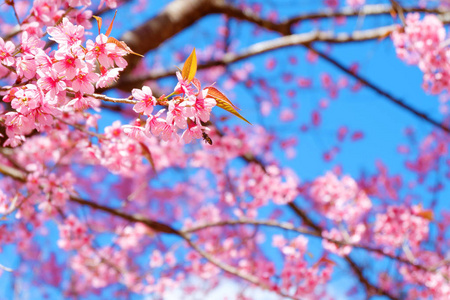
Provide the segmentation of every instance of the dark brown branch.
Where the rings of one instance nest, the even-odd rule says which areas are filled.
[[[146,225],[154,231],[159,232],[178,235],[181,236],[180,232],[170,226],[160,222],[154,221],[137,214],[132,215],[124,213],[119,210],[96,203],[91,201],[85,200],[75,195],[71,195],[70,200],[75,203],[76,203],[109,213],[110,214],[131,222],[138,222],[142,223]],[[0,172],[4,175],[12,178],[18,181],[25,183],[26,181],[27,174],[20,170],[0,163]]]
[[[130,31],[125,32],[121,39],[134,51],[138,53],[143,54],[158,47],[164,42],[183,30],[190,26],[203,17],[212,12],[212,5],[218,0],[176,0],[171,2],[159,13],[154,17],[138,27]],[[128,62],[129,64],[125,72],[132,71],[141,58],[135,56],[128,56]]]
[[[157,221],[151,220],[145,217],[138,214],[130,214],[124,213],[119,210],[110,207],[104,206],[94,202],[82,199],[82,198],[73,195],[69,197],[71,201],[91,208],[105,212],[131,222],[137,222],[145,224],[146,226],[155,231],[170,234],[172,234],[180,236],[180,232],[172,227],[166,224]]]

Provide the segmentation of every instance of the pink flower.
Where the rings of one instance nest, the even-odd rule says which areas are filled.
[[[158,250],[154,250],[151,255],[150,258],[150,266],[151,268],[160,267],[162,266],[164,262],[161,252]]]
[[[345,176],[340,180],[332,172],[327,172],[325,176],[317,178],[311,185],[310,194],[318,209],[328,218],[338,222],[345,221],[351,224],[358,221],[363,215],[369,211],[372,205],[370,200],[364,191],[360,190],[356,182],[350,176]]]
[[[34,118],[31,117],[33,116],[27,115],[27,116],[19,113],[13,112],[9,112],[5,114],[6,116],[5,124],[7,125],[7,129],[6,132],[9,137],[11,137],[15,135],[25,135],[30,133],[35,127],[34,122]]]
[[[188,80],[183,79],[183,78],[180,72],[176,72],[176,77],[177,75],[178,82],[175,88],[174,87],[174,92],[179,94],[182,93],[187,94],[185,95],[190,95],[194,94],[193,87],[191,86],[191,82]]]
[[[59,48],[70,48],[73,46],[81,44],[81,41],[84,36],[84,28],[81,26],[72,24],[67,18],[63,18],[62,22],[59,26],[55,27],[51,27],[47,28],[47,32],[52,37],[48,38],[52,40],[59,44]]]
[[[160,118],[160,116],[165,110],[166,109],[161,109],[156,115],[152,115],[147,119],[145,127],[145,132],[146,132],[148,136],[150,133],[157,137],[162,131],[164,128],[166,124],[166,120],[162,118]]]
[[[203,129],[207,128],[200,125],[196,125],[186,129],[183,133],[181,137],[187,145],[189,143],[194,139],[198,139],[202,138]]]
[[[30,36],[25,30],[22,34],[21,47],[21,52],[25,54],[29,54],[33,56],[36,55],[38,50],[43,48],[45,44],[46,43],[42,40],[41,40],[34,36]]]
[[[171,101],[170,100],[168,110],[167,117],[166,119],[167,123],[172,124],[176,126],[181,129],[185,129],[187,126],[187,122],[184,110],[185,108],[186,103],[184,102],[179,103],[175,103],[175,101]]]
[[[207,89],[203,89],[205,90],[200,91],[191,103],[194,103],[190,105],[186,104],[185,115],[188,117],[199,119],[204,122],[206,122],[210,119],[210,115],[212,108],[216,105],[216,101],[212,98],[207,98]]]
[[[116,8],[117,6],[117,0],[101,0],[98,8],[100,9],[106,2],[106,6],[112,9]]]
[[[364,5],[365,4],[365,0],[346,0],[347,5],[352,7],[353,8],[358,8]]]
[[[101,75],[96,84],[96,88],[101,88],[106,87],[110,85],[115,81],[117,80],[119,76],[119,72],[120,72],[124,69],[120,68],[116,68],[108,69],[108,70],[102,67],[100,67],[101,73]]]
[[[34,58],[36,62],[37,66],[37,68],[41,70],[42,71],[46,71],[50,70],[53,66],[53,62],[51,58],[46,54],[44,50],[40,49],[38,49]]]
[[[27,114],[31,111],[38,107],[43,98],[42,91],[38,90],[36,86],[30,84],[26,86],[26,89],[19,89],[14,93],[14,97],[11,102],[11,106],[19,112],[23,114]]]
[[[70,250],[77,249],[81,248],[90,244],[90,238],[87,232],[87,227],[83,224],[73,215],[70,215],[65,219],[64,224],[58,226],[60,233],[60,238],[58,242],[59,247],[65,250]]]
[[[127,61],[122,57],[125,56],[129,53],[127,51],[116,46],[114,51],[110,51],[108,54],[109,59],[113,61],[119,68],[124,68],[128,65]]]
[[[177,137],[178,137],[176,133],[176,129],[173,125],[166,123],[162,126],[161,137],[164,141],[168,141],[171,140],[174,136]]]
[[[97,107],[99,104],[96,103],[98,100],[91,97],[84,97],[82,92],[77,92],[72,100],[67,103],[67,106],[72,106],[74,110],[78,111],[82,111],[88,108],[93,107]]]
[[[37,67],[36,62],[32,57],[28,56],[25,56],[17,58],[16,63],[17,73],[19,77],[24,77],[28,79],[32,79],[35,76]]]
[[[138,89],[133,89],[132,92],[133,98],[139,101],[139,102],[134,105],[133,110],[137,113],[142,113],[145,115],[150,116],[153,110],[154,105],[156,105],[156,101],[155,97],[153,97],[151,89],[147,86],[143,86],[142,90]]]
[[[122,126],[122,129],[124,133],[128,136],[133,138],[139,141],[143,141],[145,138],[145,131],[143,127],[142,128],[140,119],[136,119],[133,125],[126,125]]]
[[[45,72],[38,70],[37,72],[40,77],[36,84],[40,87],[45,93],[51,103],[57,103],[56,95],[61,92],[66,90],[66,83],[60,78],[58,73],[54,70],[50,70]]]
[[[59,10],[58,3],[53,1],[47,0],[34,0],[33,3],[32,13],[39,22],[45,25],[52,25],[54,24],[54,20],[58,17],[57,15]]]
[[[80,59],[80,55],[82,58],[82,51],[73,51],[67,52],[69,51],[63,50],[56,51],[54,58],[58,60],[53,66],[53,67],[60,75],[64,75],[67,80],[72,80],[76,76],[77,70],[83,68],[84,64]]]
[[[89,0],[68,0],[68,2],[69,6],[73,7],[84,6],[89,6],[91,5],[91,1]]]
[[[411,247],[416,248],[418,247],[421,241],[425,240],[428,236],[430,221],[419,214],[424,210],[417,206],[410,207],[402,206],[389,206],[385,214],[377,214],[374,229],[376,242],[391,247],[401,247],[407,241]]]
[[[108,38],[106,35],[101,34],[96,37],[96,41],[95,43],[91,40],[86,41],[86,48],[88,51],[86,54],[86,60],[93,60],[97,59],[99,61],[100,65],[106,68],[112,67],[115,61],[107,55],[112,52],[113,53],[119,51],[117,46],[115,44],[107,42]]]
[[[95,91],[94,87],[92,83],[97,81],[99,77],[99,75],[90,71],[91,67],[88,63],[85,68],[81,69],[79,69],[77,74],[74,78],[72,82],[72,87],[75,91],[79,91],[83,93],[87,93],[90,94],[94,92]]]
[[[7,66],[12,66],[14,63],[14,57],[12,57],[15,48],[14,44],[10,41],[4,42],[4,41],[0,36],[0,63],[1,63]]]

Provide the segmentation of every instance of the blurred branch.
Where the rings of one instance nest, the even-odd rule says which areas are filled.
[[[96,93],[91,94],[85,93],[83,93],[84,96],[89,97],[90,97],[105,101],[115,103],[135,104],[139,102],[135,100],[132,100],[132,96],[131,96],[128,98],[117,98],[109,97],[105,95]],[[68,87],[65,90],[72,94],[75,94],[75,92],[72,88]]]
[[[185,29],[212,12],[213,3],[219,2],[219,0],[174,0],[167,5],[160,13],[143,24],[132,30],[126,32],[122,35],[121,39],[134,51],[138,53],[143,54],[158,47],[173,36]],[[129,64],[124,72],[131,72],[141,59],[136,56],[129,56],[127,59]]]
[[[280,289],[275,290],[269,286],[261,282],[260,282],[259,278],[249,273],[245,273],[234,267],[230,265],[224,263],[218,260],[212,255],[202,249],[196,244],[186,235],[182,233],[182,238],[197,252],[204,258],[219,268],[231,274],[241,278],[255,285],[278,294],[279,295],[289,299],[298,300],[299,298],[288,295],[279,290]]]
[[[163,223],[151,220],[140,215],[135,214],[133,215],[125,213],[117,209],[112,208],[90,201],[81,198],[77,196],[71,195],[69,199],[73,202],[105,212],[131,222],[139,222],[144,224],[151,229],[159,232],[177,235],[183,238],[192,246],[194,245],[184,232],[179,231],[168,225]],[[223,264],[196,246],[194,249],[217,266],[225,271],[238,276],[252,283],[259,285],[258,281],[255,281],[253,277],[243,277],[243,274],[236,273],[236,269],[230,266]],[[349,257],[345,257],[345,260],[348,261],[360,279],[360,280],[368,289],[377,291],[377,293],[385,295],[392,299],[397,299],[381,289],[370,284],[366,278],[362,275],[362,271],[357,267],[356,263],[352,261]],[[26,183],[26,173],[14,168],[1,164],[0,165],[0,173],[22,182]],[[305,215],[301,218],[306,218],[307,223],[315,224]],[[321,236],[321,231],[317,225],[313,226],[317,228],[316,233]]]
[[[372,294],[376,294],[383,295],[391,299],[400,299],[381,288],[369,282],[369,280],[365,277],[363,273],[363,269],[348,255],[343,257],[344,259],[349,265],[357,277],[360,282],[364,287],[366,291],[368,297]],[[322,235],[323,229],[310,218],[307,213],[293,202],[288,203],[288,205],[291,210],[308,226],[314,230],[308,232],[312,235],[323,238]],[[250,155],[246,156],[240,156],[248,162],[253,162],[261,166],[266,174],[266,168],[263,162],[259,160],[253,156]],[[382,251],[380,251],[383,256],[390,256]],[[411,264],[411,262],[406,259],[404,263]]]
[[[266,29],[286,35],[291,34],[293,25],[299,22],[303,21],[342,17],[353,17],[381,15],[390,15],[394,8],[390,5],[379,4],[373,5],[366,5],[359,9],[354,9],[350,7],[346,7],[339,10],[331,9],[325,9],[321,12],[307,13],[302,14],[277,23],[263,18],[256,14],[249,8],[245,8],[238,7],[222,2],[215,5],[215,13],[221,13],[234,18],[248,21]],[[410,8],[402,8],[403,13],[418,12],[422,13],[445,14],[449,11],[438,8],[408,7]]]
[[[317,31],[305,33],[289,35],[270,40],[257,43],[238,53],[225,53],[221,59],[209,61],[198,65],[198,70],[205,69],[217,66],[226,66],[240,61],[249,58],[279,49],[296,46],[309,44],[313,42],[345,43],[366,41],[383,38],[398,27],[395,25],[391,25],[372,29],[352,32],[354,33],[337,33],[322,31]],[[154,80],[176,75],[174,74],[179,70],[175,68],[170,70],[154,71],[147,75],[140,77],[132,77],[130,76],[122,78],[117,84],[110,87],[128,91],[137,86],[141,86],[145,81]]]
[[[117,209],[113,208],[90,201],[74,195],[70,195],[70,201],[97,210],[99,210],[127,221],[135,223],[141,223],[145,225],[156,232],[176,235],[184,239],[192,248],[209,261],[226,272],[230,273],[263,288],[270,288],[259,282],[257,277],[250,274],[243,274],[237,269],[229,265],[223,263],[217,260],[210,254],[204,251],[190,239],[189,234],[194,232],[212,227],[230,225],[261,225],[275,227],[321,238],[340,245],[346,245],[377,253],[419,269],[431,272],[435,272],[438,266],[431,269],[415,263],[401,257],[388,254],[379,249],[344,242],[322,237],[322,229],[317,225],[299,208],[293,202],[288,205],[295,208],[293,212],[300,212],[299,215],[313,230],[309,230],[296,227],[293,224],[277,222],[272,220],[252,220],[248,219],[234,220],[227,220],[206,224],[183,230],[178,230],[167,224],[149,219],[142,215],[125,213]],[[364,277],[361,269],[348,255],[343,258],[348,262],[368,291],[374,292],[377,294],[384,295],[391,299],[397,299],[397,298],[380,288],[372,284]],[[18,169],[0,164],[0,172],[5,175],[26,184],[26,173]],[[279,295],[293,299],[297,299],[288,295],[278,291]]]
[[[121,218],[130,222],[146,224],[145,225],[149,228],[157,232],[178,235],[180,236],[180,232],[172,227],[166,224],[157,221],[151,220],[141,215],[137,214],[128,214],[116,209],[96,203],[91,201],[85,200],[77,196],[71,195],[70,198],[71,201],[94,209],[102,211]]]
[[[393,96],[370,81],[366,78],[362,76],[357,74],[327,54],[315,48],[311,44],[306,47],[315,53],[325,60],[329,62],[348,75],[352,77],[357,80],[383,97],[389,101],[395,104],[401,108],[411,113],[419,118],[436,127],[442,130],[447,133],[450,133],[450,127],[434,119],[426,114],[422,112],[410,105],[406,103],[401,99]]]
[[[214,256],[200,248],[189,236],[187,232],[180,231],[167,224],[149,219],[139,214],[131,214],[125,213],[117,209],[106,206],[87,200],[81,198],[72,194],[69,200],[75,203],[92,208],[92,209],[99,210],[127,221],[134,223],[142,223],[152,230],[157,232],[175,235],[181,237],[191,247],[203,257],[216,266],[224,271],[247,281],[264,289],[271,290],[281,296],[295,300],[299,298],[293,297],[278,290],[274,291],[271,287],[261,282],[258,277],[251,274],[245,273],[232,266],[217,260]],[[0,172],[3,174],[21,182],[26,184],[26,173],[14,168],[1,164],[0,165]],[[5,266],[4,270],[9,270]]]
[[[304,44],[305,47],[318,54],[322,58],[329,62],[350,76],[364,84],[367,87],[371,89],[380,95],[385,99],[393,103],[432,125],[443,130],[443,131],[450,134],[450,128],[440,122],[435,120],[402,100],[391,95],[365,78],[352,71],[339,62],[328,55],[318,50],[312,46],[313,42]],[[253,14],[249,18],[246,14],[242,14],[236,17],[259,25],[267,29],[277,31],[283,35],[288,35],[292,33],[292,27],[288,30],[284,29],[280,30],[279,24],[268,20],[264,20]],[[450,23],[450,15],[448,11],[436,10],[443,14],[438,16],[444,24]],[[401,8],[405,13],[413,10],[406,8]]]
[[[374,248],[369,246],[342,241],[337,240],[325,237],[319,231],[320,227],[314,230],[299,227],[287,222],[280,222],[273,220],[260,220],[248,219],[229,220],[223,220],[194,226],[180,231],[184,233],[195,233],[195,232],[210,228],[224,226],[252,225],[259,226],[265,226],[277,228],[289,231],[293,231],[301,234],[319,238],[336,244],[340,246],[350,246],[354,248],[357,248],[378,254],[399,262],[406,264],[418,269],[430,272],[436,272],[437,267],[429,268],[419,264],[417,264],[403,257],[384,252],[382,249]],[[447,264],[447,261],[443,260],[444,261],[436,266],[443,266]]]

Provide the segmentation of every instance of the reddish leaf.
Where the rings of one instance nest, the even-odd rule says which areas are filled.
[[[112,21],[111,21],[110,25],[107,30],[105,35],[106,35],[108,38],[112,30],[113,23],[117,13],[117,9],[115,12],[115,14]]]
[[[140,143],[142,150],[143,154],[147,159],[150,163],[155,174],[157,173],[156,170],[155,164],[151,153],[149,149],[144,143],[140,142]]]
[[[121,41],[119,41],[113,37],[108,37],[107,43],[113,43],[117,45],[120,48],[128,52],[128,53],[143,57],[145,57],[144,56],[133,51],[127,46],[125,42]]]
[[[94,15],[93,16],[96,20],[97,21],[99,34],[101,33],[102,19],[103,18]]]
[[[225,95],[215,88],[214,87],[210,87],[206,89],[208,90],[207,95],[207,96],[216,100],[217,106],[233,114],[244,121],[250,124],[251,126],[251,123],[238,113],[238,109]]]
[[[208,88],[207,96],[211,98],[218,99],[228,102],[231,106],[238,110],[239,110],[224,94],[217,89],[213,87],[208,87],[207,90]]]

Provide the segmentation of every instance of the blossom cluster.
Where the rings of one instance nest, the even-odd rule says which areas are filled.
[[[366,226],[361,222],[365,216],[371,209],[372,203],[365,192],[359,188],[355,180],[349,176],[345,176],[340,179],[332,172],[328,172],[323,176],[315,179],[312,183],[310,189],[310,195],[317,210],[329,219],[340,225],[339,229],[334,227],[330,230],[324,230],[322,233],[324,239],[322,243],[325,249],[340,255],[348,255],[352,249],[350,245],[341,246],[328,240],[331,240],[353,244],[360,242],[366,230]]]
[[[438,94],[444,91],[448,91],[450,87],[448,79],[450,75],[450,66],[449,62],[450,54],[446,37],[446,32],[443,23],[434,15],[426,15],[421,21],[419,13],[411,13],[406,16],[404,28],[394,31],[391,36],[399,58],[405,61],[409,64],[417,65],[424,74],[424,81],[423,85],[424,89],[434,94]]]
[[[204,133],[211,130],[203,124],[209,121],[212,108],[216,105],[216,100],[208,95],[208,87],[202,90],[199,80],[190,81],[183,78],[180,72],[177,72],[178,82],[173,93],[178,95],[169,100],[168,97],[162,97],[156,100],[149,86],[145,86],[141,89],[132,89],[133,98],[138,101],[133,108],[134,111],[147,117],[144,130],[138,126],[128,127],[139,137],[141,132],[148,136],[152,134],[156,136],[160,136],[165,141],[173,139],[182,140],[186,143],[190,143],[194,139],[201,139]],[[156,114],[152,114],[155,105],[165,105],[167,108],[160,109]]]
[[[349,176],[345,176],[340,179],[332,172],[328,172],[323,176],[315,179],[310,188],[310,195],[318,210],[326,217],[336,222],[345,222],[349,224],[352,224],[359,221],[361,217],[369,211],[372,206],[372,203],[364,191],[360,189],[354,179]]]
[[[424,209],[417,206],[408,207],[406,206],[389,206],[386,213],[377,215],[376,220],[374,225],[375,239],[377,243],[386,247],[400,247],[404,244],[406,244],[414,250],[418,248],[419,244],[428,237],[429,227],[430,220],[421,215]]]
[[[281,251],[286,258],[284,266],[280,276],[281,282],[280,286],[285,290],[295,289],[295,296],[304,296],[313,293],[316,288],[329,280],[333,269],[332,265],[326,263],[324,268],[320,264],[320,260],[311,267],[304,258],[307,253],[308,239],[303,236],[299,236],[289,241],[280,235],[275,235],[272,240],[272,244]]]
[[[25,140],[25,136],[29,134],[34,130],[43,131],[52,126],[56,118],[61,117],[63,111],[71,110],[78,111],[94,106],[95,101],[84,95],[93,93],[96,87],[104,87],[112,83],[127,64],[123,57],[129,53],[113,43],[108,43],[108,37],[102,34],[96,37],[96,41],[88,40],[85,47],[81,44],[84,38],[84,26],[72,24],[68,18],[63,18],[62,22],[54,27],[48,27],[49,38],[58,44],[58,49],[49,55],[44,49],[45,43],[36,36],[23,31],[19,51],[15,51],[11,41],[4,42],[0,37],[0,62],[6,66],[15,66],[15,79],[16,83],[2,99],[6,102],[10,102],[14,111],[6,112],[4,116],[8,139],[4,145],[16,146]],[[67,87],[73,90],[73,99],[68,97]],[[97,62],[100,67],[97,72]]]

